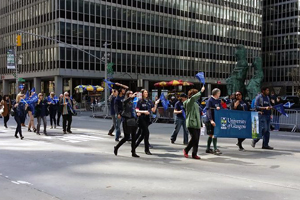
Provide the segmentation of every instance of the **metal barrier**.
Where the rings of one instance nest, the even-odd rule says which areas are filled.
[[[92,115],[92,117],[99,116],[104,116],[105,114],[105,105],[99,106],[95,106],[91,105]],[[108,105],[108,116],[110,116],[110,105]]]
[[[298,110],[286,109],[285,111],[288,115],[288,117],[287,117],[283,115],[278,112],[274,112],[273,115],[273,117],[270,123],[274,125],[274,128],[279,130],[280,127],[283,128],[291,127],[292,128],[291,132],[296,132],[299,127],[300,129],[300,111]]]
[[[154,121],[155,122],[161,120],[166,120],[167,122],[174,121],[174,108],[169,108],[165,111],[163,107],[159,107],[157,110],[156,117]]]

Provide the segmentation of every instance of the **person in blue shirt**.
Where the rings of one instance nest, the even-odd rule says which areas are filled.
[[[216,123],[214,121],[214,114],[215,110],[220,110],[221,108],[221,101],[219,98],[221,94],[221,93],[220,89],[216,88],[212,90],[212,95],[206,104],[207,116],[207,120],[205,123],[205,125],[207,129],[207,133],[209,136],[207,142],[207,146],[206,153],[212,153],[216,155],[219,155],[223,153],[217,148],[217,138],[214,137],[214,128],[216,125]],[[213,142],[214,149],[213,151],[210,147],[212,142]]]
[[[249,109],[246,102],[243,101],[243,97],[241,92],[239,91],[238,90],[235,94],[235,96],[236,98],[231,102],[230,109],[233,110],[245,111],[249,111]],[[237,146],[238,146],[240,151],[244,151],[244,149],[242,145],[242,142],[246,139],[244,138],[238,138],[238,141]]]
[[[118,95],[118,90],[114,89],[112,89],[112,92],[109,98],[110,103],[111,101],[110,106],[111,104],[110,108],[110,112],[112,119],[113,124],[112,125],[108,133],[108,135],[113,136],[114,136],[113,133],[115,129],[116,125],[116,119],[114,106],[114,102],[116,98]]]
[[[174,107],[174,114],[176,114],[175,121],[175,128],[172,134],[170,139],[172,144],[176,141],[179,130],[180,131],[182,125],[183,129],[184,137],[183,143],[186,144],[188,143],[188,131],[186,127],[186,122],[185,118],[186,118],[183,106],[183,102],[187,100],[187,95],[185,94],[181,94],[180,97],[179,101],[177,101]]]
[[[259,132],[261,136],[262,134],[263,140],[262,149],[264,149],[273,150],[274,148],[270,146],[269,147],[270,131],[271,111],[272,108],[269,96],[269,88],[267,87],[262,87],[261,92],[261,94],[256,97],[255,106],[257,112],[258,110],[259,114]],[[253,139],[252,142],[251,146],[254,148],[259,139]]]

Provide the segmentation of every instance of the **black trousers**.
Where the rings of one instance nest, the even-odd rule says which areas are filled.
[[[131,150],[132,154],[135,154],[136,136],[137,127],[132,126],[128,126],[127,124],[127,120],[124,120],[123,123],[124,138],[122,138],[122,140],[117,144],[116,148],[120,148],[130,137],[130,134],[132,139],[131,142]]]
[[[22,135],[22,130],[21,125],[23,122],[25,117],[23,118],[21,118],[18,116],[16,114],[14,118],[17,124],[16,131],[15,130],[15,135],[16,137],[19,132],[20,137],[24,137]]]
[[[7,116],[4,117],[4,125],[7,126],[7,122],[9,121],[10,115],[8,113]]]
[[[53,125],[53,121],[55,126],[56,124],[56,114],[57,110],[50,107],[49,109],[50,113],[50,123],[52,127]]]
[[[198,152],[198,147],[200,136],[200,129],[188,128],[189,132],[191,136],[191,138],[186,148],[185,147],[185,152],[187,153],[189,152],[191,148],[193,148],[192,155],[192,156],[196,156]]]
[[[60,123],[60,120],[62,113],[58,111],[57,114],[57,124],[59,127]]]
[[[145,150],[145,152],[149,152],[149,134],[150,136],[149,130],[150,120],[149,116],[140,116],[139,119],[139,128],[140,136],[137,141],[136,143],[136,147],[138,147],[142,140],[144,140]]]
[[[70,114],[66,114],[68,115],[63,115],[63,129],[64,133],[66,131],[71,131],[72,117],[72,115]]]

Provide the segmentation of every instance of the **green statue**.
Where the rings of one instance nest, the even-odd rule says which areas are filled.
[[[264,78],[262,66],[262,60],[260,57],[256,57],[252,65],[254,68],[254,75],[247,86],[246,85],[247,95],[250,99],[251,100],[255,98],[258,93],[260,93],[260,89],[263,78]]]
[[[237,64],[232,73],[230,77],[226,79],[227,87],[227,91],[229,95],[236,92],[236,91],[240,91],[243,93],[245,93],[245,86],[244,81],[245,83],[247,73],[249,68],[248,63],[246,57],[246,50],[244,46],[240,45],[236,47],[235,55],[237,60]]]

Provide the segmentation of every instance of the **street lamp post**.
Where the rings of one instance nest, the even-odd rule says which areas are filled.
[[[109,45],[106,41],[103,45],[105,48],[105,53],[104,57],[105,63],[105,80],[107,80],[107,72],[108,56],[108,52],[107,47],[111,45],[111,42]],[[107,83],[105,83],[105,118],[108,117],[108,107],[107,100],[108,100],[107,98],[108,96],[107,91],[108,93],[107,89],[108,91]]]

